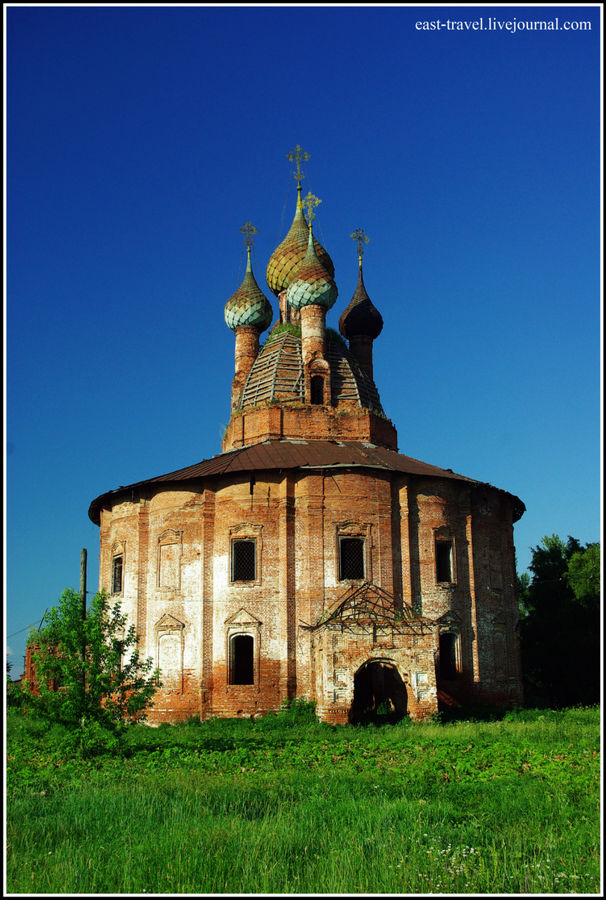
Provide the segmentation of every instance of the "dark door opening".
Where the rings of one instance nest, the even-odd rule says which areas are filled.
[[[406,687],[396,667],[391,663],[380,661],[369,661],[360,668],[354,677],[354,696],[348,719],[353,724],[379,724],[397,722],[407,715],[407,700]]]
[[[457,639],[457,635],[449,632],[440,634],[439,639],[439,679],[450,680],[457,678],[457,662],[456,657]]]
[[[254,637],[244,634],[240,634],[232,637],[230,641],[230,652],[229,683],[232,685],[249,685],[254,684]]]

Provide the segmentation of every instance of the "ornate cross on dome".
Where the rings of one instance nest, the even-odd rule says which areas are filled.
[[[245,245],[249,248],[254,244],[254,235],[258,233],[258,229],[249,221],[239,229],[245,235],[244,240]]]
[[[317,197],[310,192],[309,191],[303,202],[304,209],[305,207],[308,224],[311,224],[311,222],[315,217],[315,207],[319,205],[322,201]]]
[[[362,257],[364,250],[364,244],[369,242],[370,240],[366,235],[362,228],[358,228],[351,234],[351,238],[355,241],[357,241],[357,250],[359,261],[360,268],[362,265]]]
[[[304,178],[304,174],[300,166],[301,161],[305,162],[312,157],[298,145],[294,149],[289,152],[286,157],[291,162],[296,162],[296,169],[293,175],[299,186],[302,179]]]

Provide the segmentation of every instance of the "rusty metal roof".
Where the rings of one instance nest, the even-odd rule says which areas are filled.
[[[89,516],[94,523],[100,524],[100,509],[126,498],[141,487],[157,485],[168,488],[186,483],[195,483],[207,478],[247,472],[266,470],[311,469],[327,469],[343,467],[364,467],[420,476],[435,477],[459,481],[480,486],[485,483],[457,474],[450,470],[431,465],[380,446],[364,442],[288,440],[268,440],[254,445],[237,448],[184,468],[109,491],[94,499],[89,508]],[[515,495],[507,494],[514,500],[514,521],[520,518],[526,507]]]

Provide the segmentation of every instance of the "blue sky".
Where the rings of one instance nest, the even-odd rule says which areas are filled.
[[[218,452],[229,412],[234,346],[222,309],[243,278],[245,260],[240,226],[250,219],[259,230],[253,254],[254,274],[264,290],[266,262],[293,220],[296,186],[286,154],[299,143],[310,155],[303,187],[321,198],[314,230],[334,261],[339,297],[326,323],[335,327],[356,286],[357,262],[351,231],[362,226],[370,238],[364,258],[365,285],[386,326],[375,344],[375,378],[385,410],[398,429],[400,452],[512,491],[528,506],[514,533],[520,572],[544,534],[573,535],[583,542],[600,540],[600,8],[595,6],[392,7],[316,7],[18,7],[7,8],[6,93],[6,632],[16,675],[21,671],[26,631],[68,586],[78,588],[81,547],[88,548],[90,589],[98,584],[98,530],[86,516],[91,500],[105,491],[195,463]],[[528,31],[418,30],[416,22],[481,19],[591,22],[591,30]]]

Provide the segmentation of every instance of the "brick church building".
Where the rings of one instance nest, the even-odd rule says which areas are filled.
[[[433,714],[441,703],[521,703],[522,687],[517,627],[513,525],[526,509],[516,495],[398,453],[396,429],[385,414],[373,375],[374,343],[383,328],[382,317],[367,293],[362,270],[363,232],[357,231],[359,272],[356,290],[339,317],[339,333],[325,327],[326,314],[338,298],[331,258],[313,234],[314,196],[302,201],[300,160],[307,157],[296,147],[297,204],[291,227],[268,261],[266,279],[279,304],[279,317],[262,345],[259,337],[271,324],[275,313],[252,273],[250,249],[252,226],[245,226],[249,260],[242,284],[225,305],[225,320],[235,337],[235,371],[231,392],[231,417],[220,454],[185,468],[104,493],[92,502],[88,515],[100,528],[100,584],[136,625],[142,656],[152,656],[164,681],[148,721],[178,721],[194,716],[249,716],[279,709],[285,700],[297,697],[314,700],[319,718],[341,724],[379,710],[418,718]]]

